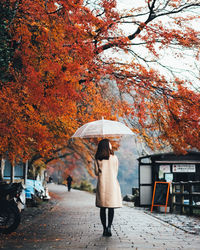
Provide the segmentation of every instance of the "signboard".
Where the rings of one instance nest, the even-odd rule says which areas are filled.
[[[152,201],[151,212],[153,211],[153,207],[156,206],[160,206],[165,207],[165,213],[166,213],[168,201],[169,193],[170,183],[168,182],[155,182],[154,187],[153,196]]]
[[[177,172],[182,173],[180,172],[185,173],[190,173],[188,172],[193,173],[197,172],[196,171],[196,166],[193,164],[173,164],[172,166],[172,170],[173,172]]]

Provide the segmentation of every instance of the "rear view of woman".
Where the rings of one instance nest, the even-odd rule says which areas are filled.
[[[118,171],[118,158],[114,154],[112,150],[112,146],[108,139],[104,139],[99,142],[96,154],[95,155],[95,173],[98,178],[97,182],[96,199],[96,206],[100,208],[100,216],[101,222],[103,226],[103,236],[112,236],[111,230],[111,226],[113,221],[114,215],[114,208],[118,208],[122,207],[122,198],[119,183],[117,179]],[[108,220],[106,220],[106,210],[108,210]]]

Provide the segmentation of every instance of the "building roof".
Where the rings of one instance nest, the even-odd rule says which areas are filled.
[[[187,154],[176,154],[172,152],[168,153],[164,153],[154,154],[143,156],[138,158],[138,161],[141,162],[141,161],[146,159],[147,160],[151,160],[151,162],[160,163],[165,163],[167,164],[172,163],[193,164],[191,163],[195,164],[199,163],[200,165],[200,152],[192,151],[188,151]]]

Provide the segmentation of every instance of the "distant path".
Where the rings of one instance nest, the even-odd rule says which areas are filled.
[[[76,250],[81,249],[116,250],[136,249],[140,250],[147,249],[157,249],[162,250],[166,249],[170,250],[177,249],[200,250],[200,236],[189,234],[155,218],[145,213],[141,210],[125,207],[115,210],[115,216],[112,231],[114,235],[110,238],[102,237],[102,227],[99,218],[99,209],[95,207],[95,195],[76,190],[72,190],[68,193],[66,187],[61,185],[49,184],[49,191],[53,193],[55,198],[57,196],[58,202],[54,208],[36,216],[29,224],[21,225],[16,232],[8,236],[0,236],[0,249],[18,249],[28,250],[37,249],[72,249]]]

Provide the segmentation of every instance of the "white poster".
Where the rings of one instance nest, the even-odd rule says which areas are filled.
[[[162,171],[164,173],[170,173],[171,172],[170,169],[170,165],[160,165],[159,168],[160,166],[160,171]]]
[[[165,178],[166,182],[172,182],[173,180],[173,174],[171,173],[165,173]]]

